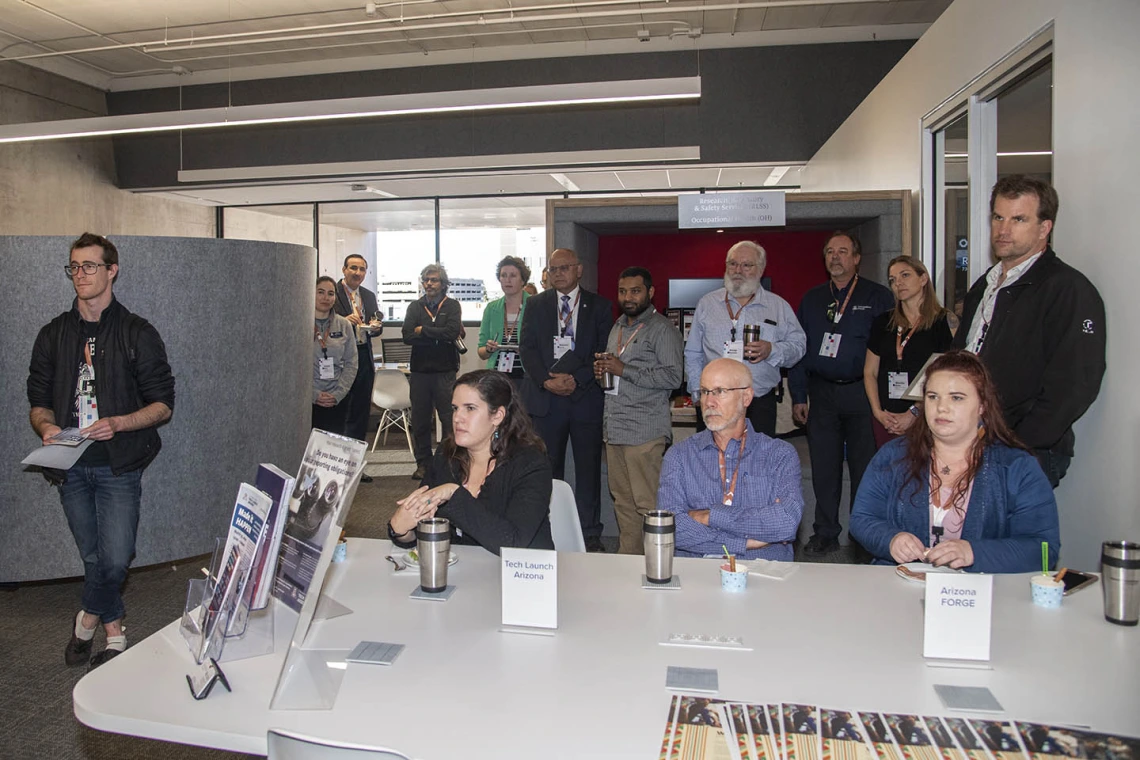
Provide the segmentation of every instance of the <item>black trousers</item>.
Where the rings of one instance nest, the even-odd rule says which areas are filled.
[[[316,404],[312,404],[312,428],[324,430],[331,433],[345,435],[347,404],[348,396],[334,407],[324,407]]]
[[[753,429],[770,437],[775,437],[777,418],[777,408],[776,393],[774,389],[763,396],[753,398],[746,410],[746,415],[752,425]],[[697,415],[697,432],[701,432],[708,428],[704,423],[702,410],[698,406]]]
[[[1071,463],[1072,457],[1064,454],[1056,453],[1046,449],[1033,449],[1032,452],[1037,459],[1043,471],[1054,489],[1058,487],[1060,481],[1065,475]]]
[[[417,466],[426,467],[432,458],[431,444],[434,418],[433,412],[438,415],[441,425],[441,436],[446,437],[452,435],[452,394],[456,376],[456,371],[444,372],[411,372],[409,376],[413,449]]]
[[[573,486],[584,539],[600,538],[603,527],[600,520],[600,479],[602,443],[602,419],[586,419],[576,412],[569,398],[552,395],[548,415],[532,417],[536,430],[546,445],[553,471],[553,478],[565,480],[565,459],[568,440],[573,448],[575,479]]]
[[[839,509],[842,486],[842,465],[846,453],[851,486],[850,500],[852,504],[862,476],[876,450],[871,421],[872,416],[863,383],[859,381],[843,384],[833,383],[814,376],[809,379],[809,411],[806,429],[812,470],[812,482],[816,503],[814,534],[822,539],[838,539],[841,532]]]
[[[346,406],[347,414],[343,434],[360,440],[366,440],[368,426],[371,413],[371,398],[373,387],[375,370],[370,346],[366,343],[358,348],[358,368],[356,376],[349,392],[342,403]]]

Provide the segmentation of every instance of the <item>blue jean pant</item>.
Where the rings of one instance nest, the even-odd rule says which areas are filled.
[[[65,482],[59,487],[61,502],[84,566],[85,576],[81,609],[107,623],[121,619],[125,611],[120,591],[134,554],[141,499],[141,469],[114,476],[109,466],[90,466],[76,465],[67,472]]]

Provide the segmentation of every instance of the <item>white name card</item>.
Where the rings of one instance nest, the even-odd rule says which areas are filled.
[[[557,629],[557,552],[550,550],[539,550],[504,547],[501,551],[502,575],[502,624],[506,627],[527,627]]]
[[[991,618],[993,587],[993,575],[969,574],[927,573],[926,584],[924,639],[924,658],[986,661],[990,659]]]

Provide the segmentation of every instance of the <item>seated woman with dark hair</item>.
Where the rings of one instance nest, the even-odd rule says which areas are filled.
[[[952,351],[935,360],[927,370],[922,413],[902,438],[891,441],[876,454],[865,472],[853,505],[850,534],[875,556],[877,563],[903,563],[918,561],[976,572],[1001,573],[1029,572],[1041,567],[1041,543],[1048,542],[1051,561],[1058,556],[1060,541],[1057,507],[1052,489],[1039,464],[1006,426],[991,378],[980,360],[966,351]]]
[[[443,441],[431,462],[421,487],[401,501],[388,526],[389,537],[396,545],[407,549],[415,545],[415,527],[420,520],[435,516],[451,521],[453,543],[480,545],[497,555],[503,547],[554,549],[548,515],[552,488],[552,469],[542,441],[536,434],[509,378],[499,372],[480,370],[460,376],[453,390],[453,434]]]

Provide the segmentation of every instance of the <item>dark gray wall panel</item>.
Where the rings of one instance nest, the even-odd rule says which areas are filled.
[[[211,549],[214,535],[223,535],[240,481],[253,479],[259,462],[271,462],[295,472],[307,439],[311,406],[311,317],[314,295],[315,251],[303,246],[231,240],[149,237],[115,237],[122,266],[114,294],[127,308],[151,320],[163,337],[177,383],[174,418],[160,430],[164,448],[143,477],[143,505],[135,566],[203,554]],[[8,433],[0,444],[0,582],[81,575],[83,570],[55,492],[38,472],[26,471],[18,462],[39,443],[27,420],[26,379],[32,344],[40,328],[72,303],[74,292],[62,270],[72,238],[61,237],[0,237],[0,255],[10,282],[0,361],[0,393],[6,400],[0,418]]]
[[[187,132],[179,136],[115,138],[119,186],[138,189],[176,186],[177,170],[431,157],[698,145],[704,162],[807,161],[911,46],[913,41],[882,42],[827,44],[493,62],[357,72],[181,88],[107,94],[111,114],[360,96],[593,81],[701,75],[702,97],[699,105],[567,109],[427,118],[377,119]]]

